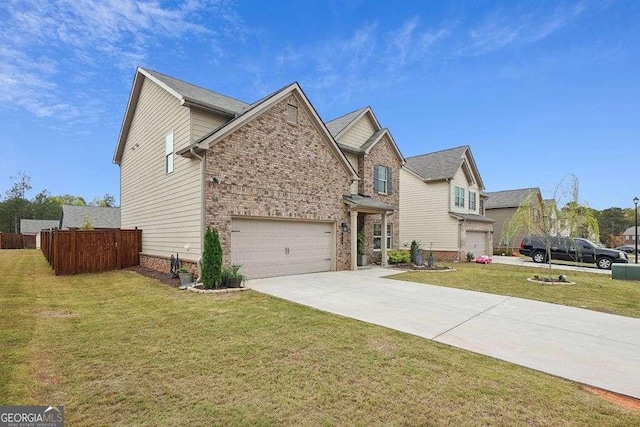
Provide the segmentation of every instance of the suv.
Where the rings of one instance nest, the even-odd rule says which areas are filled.
[[[584,238],[552,237],[544,238],[537,236],[527,236],[523,240],[520,246],[520,254],[531,257],[534,262],[539,263],[543,263],[547,262],[547,241],[550,245],[551,259],[587,263],[595,263],[599,269],[611,269],[612,263],[628,263],[628,259],[625,252],[613,249],[603,248],[592,242]]]

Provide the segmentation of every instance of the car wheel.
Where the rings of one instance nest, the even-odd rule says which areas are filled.
[[[543,263],[546,261],[546,257],[544,253],[539,251],[532,253],[532,260],[537,263]]]
[[[600,269],[611,269],[612,260],[610,258],[606,257],[602,257],[597,260],[597,267]]]

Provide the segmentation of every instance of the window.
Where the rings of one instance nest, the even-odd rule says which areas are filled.
[[[379,165],[374,165],[374,191],[377,193],[391,195],[393,191],[393,187],[392,178],[393,174],[391,168]]]
[[[480,199],[480,205],[479,203],[480,208],[479,209],[479,213],[480,215],[484,215],[484,199]]]
[[[380,223],[376,223],[373,227],[373,246],[374,250],[381,250],[382,229],[382,225]],[[387,249],[392,248],[392,232],[393,228],[392,224],[387,223]]]
[[[173,172],[174,168],[174,158],[173,153],[174,149],[173,132],[171,132],[166,135],[165,140],[165,165],[167,174]]]
[[[287,121],[292,124],[297,124],[298,122],[298,109],[296,106],[288,104],[287,109]]]
[[[455,206],[458,207],[464,207],[465,203],[465,191],[463,188],[455,186]]]
[[[474,211],[476,210],[476,193],[471,191],[469,191],[469,210]]]

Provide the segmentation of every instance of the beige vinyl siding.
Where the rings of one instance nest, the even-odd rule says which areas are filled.
[[[450,216],[448,207],[449,203],[449,186],[447,182],[426,183],[412,173],[407,171],[403,168],[400,172],[400,202],[399,211],[400,225],[399,229],[400,247],[410,246],[412,240],[420,241],[424,249],[429,249],[432,242],[434,251],[458,251],[458,222]]]
[[[371,121],[367,115],[365,115],[356,123],[343,135],[339,138],[338,142],[351,147],[360,148],[376,131]]]
[[[121,160],[121,221],[123,229],[137,227],[143,230],[143,253],[150,255],[168,256],[179,253],[181,258],[196,260],[201,254],[201,214],[202,210],[201,193],[200,162],[174,155],[174,172],[167,174],[165,170],[165,136],[172,131],[174,135],[174,153],[190,143],[190,116],[189,109],[180,105],[178,100],[152,81],[145,79],[142,87]],[[187,243],[190,247],[188,251],[184,247]]]
[[[478,178],[474,178],[475,183],[470,185],[461,166],[454,176],[451,182],[451,199],[450,210],[458,213],[479,214],[479,204],[480,190],[477,184]],[[455,206],[455,187],[457,186],[465,189],[464,207],[459,207]],[[469,191],[472,191],[476,193],[476,206],[475,210],[469,210]]]
[[[357,171],[359,170],[359,163],[358,156],[354,154],[348,153],[344,154],[348,160],[353,168]],[[358,181],[354,181],[351,185],[351,186],[350,190],[351,194],[358,194]]]
[[[191,109],[190,113],[191,115],[191,142],[197,141],[222,125],[229,120],[219,116],[194,109]]]

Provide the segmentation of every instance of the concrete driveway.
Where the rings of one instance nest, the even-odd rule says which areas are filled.
[[[530,258],[526,258],[505,256],[492,256],[493,262],[502,264],[522,266],[537,268],[543,268],[548,269],[549,265],[545,263],[543,264],[533,262]],[[551,267],[553,270],[576,271],[600,274],[611,275],[611,270],[605,270],[599,269],[594,265],[591,267],[585,266],[556,264],[552,264]]]
[[[396,274],[396,270],[370,269],[371,270],[333,272],[250,280],[246,285],[257,291],[332,313],[387,327],[507,361],[579,382],[640,399],[640,320],[541,302],[456,289],[385,279],[381,276]]]

